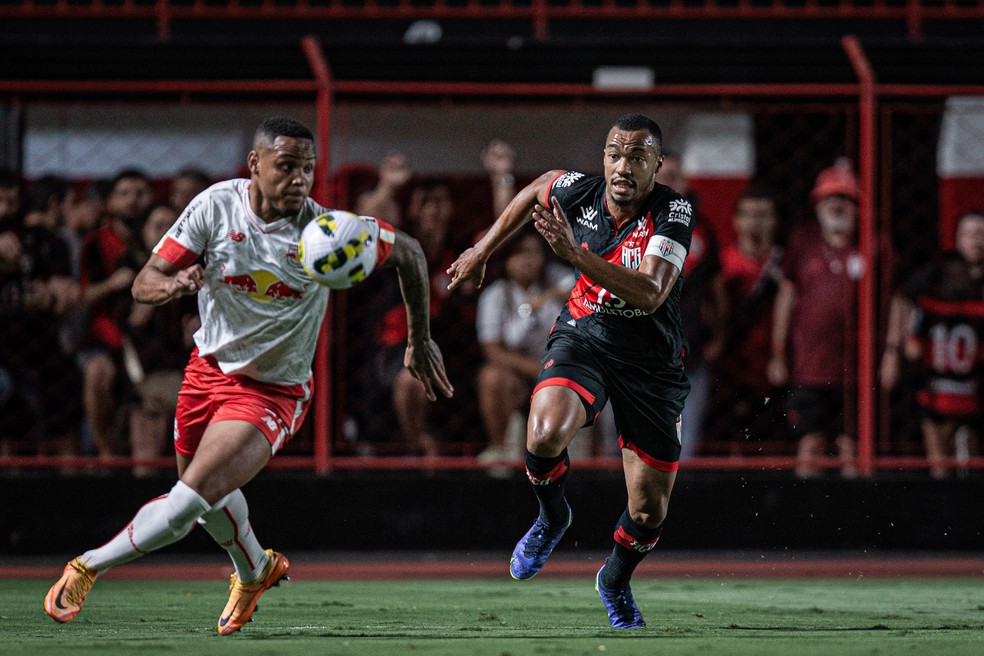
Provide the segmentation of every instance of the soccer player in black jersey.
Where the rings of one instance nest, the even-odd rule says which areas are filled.
[[[631,573],[658,540],[678,466],[680,450],[680,414],[689,389],[683,366],[684,341],[681,332],[679,309],[682,271],[693,228],[693,209],[686,199],[653,179],[662,164],[661,130],[653,120],[637,113],[619,117],[606,135],[603,177],[562,170],[546,172],[518,193],[482,239],[463,253],[448,270],[451,290],[469,280],[481,285],[488,257],[530,219],[555,253],[577,270],[575,286],[552,331],[532,399],[527,432],[527,474],[540,505],[540,515],[514,549],[509,569],[515,579],[528,579],[537,574],[571,522],[572,515],[562,489],[570,468],[567,448],[579,428],[591,424],[610,398],[614,412],[628,493],[628,506],[616,525],[613,551],[596,576],[596,584],[614,628],[638,628],[646,626],[629,589]]]

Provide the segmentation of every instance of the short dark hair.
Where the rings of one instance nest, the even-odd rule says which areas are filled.
[[[310,129],[300,122],[290,117],[282,116],[272,116],[263,121],[254,134],[254,145],[263,139],[274,140],[277,136],[282,136],[305,139],[314,141],[314,137]]]
[[[661,130],[656,122],[647,116],[637,113],[629,113],[618,118],[611,127],[626,131],[630,131],[647,130],[653,137],[656,143],[656,150],[658,154],[662,154],[662,135]]]
[[[90,183],[86,193],[89,200],[94,200],[100,202],[105,202],[113,189],[113,178],[99,178]]]
[[[46,175],[37,179],[30,187],[28,198],[28,211],[43,212],[47,210],[50,199],[55,198],[60,202],[65,200],[71,189],[71,185],[66,178],[54,175]]]
[[[440,178],[426,178],[417,180],[413,186],[413,191],[430,194],[436,191],[439,192],[446,192],[450,197],[450,185],[448,181]]]
[[[211,185],[210,177],[203,170],[193,167],[186,167],[179,170],[174,177],[177,178],[188,178],[203,187],[207,187]]]
[[[171,205],[165,202],[155,201],[148,206],[140,216],[139,225],[143,226],[154,212],[161,208],[166,209],[180,216],[180,211],[174,209]]]
[[[958,225],[965,220],[969,218],[974,217],[984,218],[984,208],[973,208],[965,211],[960,214],[957,221]]]
[[[453,208],[454,201],[449,183],[444,180],[432,178],[420,180],[415,183],[410,193],[407,209],[407,215],[412,221],[416,221],[423,206],[427,202],[435,196],[446,196]]]
[[[11,189],[15,188],[20,191],[22,189],[23,183],[22,177],[12,169],[5,167],[0,167],[0,188]]]
[[[149,176],[142,170],[134,167],[131,167],[120,170],[112,179],[110,187],[109,186],[110,193],[115,190],[119,183],[124,180],[136,179],[141,180],[149,186],[152,186],[152,182]]]
[[[748,199],[754,199],[767,200],[771,202],[774,208],[778,213],[778,203],[776,195],[770,188],[760,183],[752,182],[740,192],[736,200],[736,205],[742,201]]]

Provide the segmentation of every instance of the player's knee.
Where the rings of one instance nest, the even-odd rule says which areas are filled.
[[[566,387],[550,386],[538,390],[533,396],[530,414],[530,428],[528,436],[528,447],[541,447],[546,451],[553,451],[543,455],[556,455],[569,445],[577,432],[586,422],[586,411],[578,395]],[[540,455],[535,449],[529,448],[534,454]]]
[[[535,455],[543,457],[552,457],[560,454],[570,441],[571,436],[564,426],[548,421],[538,420],[534,418],[533,425],[527,436],[527,449]]]
[[[180,537],[187,533],[198,519],[209,510],[209,505],[194,489],[179,481],[172,489],[164,500],[167,508],[166,514],[168,526],[175,537]]]
[[[661,495],[634,502],[630,499],[629,508],[629,515],[634,522],[640,525],[650,528],[658,528],[664,521],[668,512],[668,497]]]

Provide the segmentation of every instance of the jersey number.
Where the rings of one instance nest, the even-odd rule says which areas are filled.
[[[603,287],[598,287],[597,300],[598,305],[610,304],[613,308],[621,308],[626,305],[625,301],[619,298]]]
[[[951,326],[940,323],[932,326],[929,330],[929,335],[932,342],[932,352],[933,368],[940,373],[951,373],[965,375],[971,372],[975,363],[977,355],[978,339],[975,330],[969,324],[961,323]]]

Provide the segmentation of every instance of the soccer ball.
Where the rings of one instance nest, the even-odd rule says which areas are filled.
[[[332,210],[315,218],[304,227],[298,245],[298,258],[307,274],[316,282],[331,289],[348,289],[365,279],[376,266],[376,238],[368,224],[355,214],[340,210]]]

